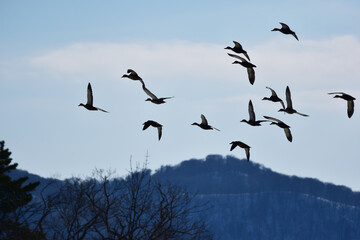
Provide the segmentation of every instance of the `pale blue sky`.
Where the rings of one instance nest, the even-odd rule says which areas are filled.
[[[208,154],[234,155],[240,158],[246,157],[242,149],[229,150],[231,141],[240,140],[251,146],[251,160],[285,174],[317,178],[321,180],[349,186],[360,191],[360,150],[360,104],[355,100],[355,113],[351,119],[347,118],[345,101],[326,95],[331,91],[345,91],[360,100],[360,1],[350,1],[130,1],[0,1],[0,100],[2,104],[0,123],[1,138],[12,151],[14,160],[21,168],[46,177],[53,176],[67,177],[89,175],[94,168],[115,169],[122,176],[129,168],[129,159],[142,163],[148,150],[150,168],[154,169],[166,164],[172,165],[191,158],[203,158]],[[255,83],[252,87],[247,80],[246,70],[232,63],[223,47],[232,46],[232,40],[239,41],[248,52],[252,61],[257,66]],[[282,129],[266,124],[255,128],[239,122],[248,116],[247,109],[249,98],[253,102],[257,118],[267,115],[279,118],[292,127],[293,143],[287,142]],[[278,113],[280,105],[260,100],[271,93],[264,86],[271,86],[285,101],[285,87],[290,86],[294,108],[301,112],[309,114],[309,118]],[[159,96],[176,96],[165,104],[158,106],[144,101],[147,97],[138,82],[120,78],[128,68],[134,69],[144,80],[150,90]],[[110,114],[87,111],[77,104],[86,101],[86,88],[88,81],[93,85],[94,105],[109,110]],[[162,140],[157,142],[156,129],[142,130],[142,123],[149,119],[156,120],[164,125]],[[200,121],[200,114],[205,114],[210,124],[222,131],[204,131],[189,124]],[[280,26],[279,22],[285,22],[298,34],[299,42],[292,37],[270,30]]]

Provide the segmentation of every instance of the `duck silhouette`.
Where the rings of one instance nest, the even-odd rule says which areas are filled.
[[[292,142],[292,134],[291,136],[290,126],[289,126],[280,120],[272,117],[264,116],[264,118],[265,118],[272,121],[270,124],[271,125],[276,125],[284,130],[286,136],[288,140],[288,141]]]
[[[128,78],[135,81],[139,81],[143,83],[143,81],[141,77],[133,70],[132,69],[128,69],[127,72],[129,74],[125,74],[121,77],[124,78]]]
[[[250,159],[250,149],[251,147],[244,143],[240,141],[234,141],[230,143],[231,145],[230,151],[232,151],[234,148],[239,147],[244,149],[246,154],[247,160],[248,162]]]
[[[241,44],[235,41],[233,41],[234,45],[234,47],[227,46],[225,49],[231,50],[236,53],[243,54],[244,54],[246,58],[250,61],[250,59],[247,53],[243,48]]]
[[[244,122],[252,126],[261,126],[261,122],[265,122],[268,120],[260,120],[256,121],[255,114],[253,107],[252,101],[250,100],[248,105],[249,119],[249,120],[244,119],[240,121],[243,122]]]
[[[190,125],[196,125],[205,130],[209,130],[216,129],[214,130],[220,131],[220,130],[216,128],[209,125],[207,120],[203,114],[201,114],[201,116],[202,122],[200,124],[195,122]]]
[[[335,98],[339,98],[343,99],[347,101],[347,114],[350,119],[354,112],[354,100],[356,100],[356,98],[352,97],[352,96],[342,92],[330,92],[332,93],[327,93],[331,95],[333,94],[337,94],[333,97]]]
[[[149,98],[148,98],[144,101],[149,101],[155,104],[161,104],[165,103],[165,100],[168,99],[175,98],[173,97],[165,97],[159,98],[148,89],[146,87],[143,81],[142,83],[142,87],[145,93],[149,96],[151,97]]]
[[[280,102],[282,105],[283,109],[285,109],[285,106],[283,101],[281,101],[283,100],[279,98],[276,93],[272,88],[268,87],[265,87],[271,90],[271,95],[268,99],[268,97],[265,97],[261,100],[268,100],[274,102]]]
[[[108,112],[100,108],[96,107],[93,106],[93,95],[92,88],[90,83],[88,83],[87,92],[87,103],[85,104],[81,103],[77,106],[82,106],[86,108],[88,110],[93,111],[97,111],[97,110],[105,112],[109,113]]]
[[[294,113],[298,114],[302,116],[308,117],[309,115],[297,112],[293,107],[292,105],[291,94],[289,87],[287,85],[286,92],[286,99],[287,107],[283,109],[277,110],[280,112],[285,112],[289,114],[294,114]]]
[[[145,130],[150,126],[157,128],[158,132],[158,140],[160,141],[162,134],[162,125],[157,122],[152,120],[149,120],[143,123],[143,125],[144,125],[142,130],[144,131]]]
[[[228,53],[229,56],[239,59],[241,61],[234,61],[233,64],[239,64],[247,69],[249,82],[253,85],[255,81],[255,73],[254,68],[257,67],[253,64],[249,62],[245,59],[237,55]]]
[[[297,36],[294,31],[292,31],[288,25],[284,23],[280,23],[282,22],[279,23],[283,26],[279,29],[280,28],[275,28],[272,30],[270,31],[278,31],[284,34],[289,34],[293,35],[299,42],[299,40]]]

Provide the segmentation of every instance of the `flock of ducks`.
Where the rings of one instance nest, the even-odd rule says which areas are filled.
[[[243,54],[247,59],[235,54],[227,53],[231,57],[237,59],[233,64],[238,64],[247,69],[248,77],[250,84],[253,85],[255,81],[255,73],[254,69],[256,66],[250,62],[250,57],[239,42],[233,41],[234,47],[227,46],[225,49],[230,50],[238,54]],[[244,122],[252,126],[261,126],[261,122],[270,122],[270,125],[276,125],[284,130],[285,135],[288,141],[292,143],[292,135],[289,126],[280,120],[276,118],[268,116],[262,116],[267,120],[256,120],[253,104],[250,99],[248,106],[249,120],[244,119],[240,122]],[[308,117],[309,115],[301,113],[294,109],[292,104],[290,88],[287,86],[285,91],[286,99],[286,108],[284,103],[272,88],[268,87],[265,87],[271,91],[271,97],[265,97],[261,100],[266,100],[274,102],[280,102],[282,107],[277,111],[292,114],[297,114],[304,117]],[[158,97],[147,88],[142,78],[132,69],[128,69],[127,74],[123,74],[122,78],[128,78],[134,81],[140,81],[143,90],[149,97],[144,101],[149,101],[155,104],[164,104],[166,100],[174,97]],[[330,92],[330,96],[335,94],[334,98],[340,98],[347,101],[347,112],[349,119],[353,115],[354,109],[354,102],[355,98],[343,92]],[[88,82],[87,93],[87,100],[86,104],[80,103],[79,106],[82,106],[88,110],[93,111],[102,111],[107,113],[109,112],[93,105],[93,94],[91,84]],[[232,141],[231,143],[230,151],[234,150],[237,146],[245,150],[246,155],[248,162],[250,159],[250,146],[240,141]],[[151,126],[158,129],[158,140],[160,140],[162,135],[162,125],[154,120],[149,120],[143,123],[143,130],[145,130]],[[195,122],[190,125],[195,125],[205,130],[215,130],[220,131],[220,130],[208,124],[206,117],[201,113],[201,123]],[[275,28],[270,31],[278,31],[284,34],[289,34],[295,37],[296,40],[299,40],[295,32],[291,30],[287,24],[280,22],[281,28]]]

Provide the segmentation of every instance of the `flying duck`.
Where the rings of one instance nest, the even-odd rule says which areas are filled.
[[[279,126],[279,127],[284,129],[285,134],[288,140],[288,141],[292,142],[292,137],[290,129],[290,126],[289,126],[280,120],[272,117],[265,116],[263,117],[272,121],[270,124],[271,125],[275,125]]]
[[[260,120],[256,121],[255,114],[252,103],[252,101],[250,100],[248,105],[249,119],[250,120],[244,120],[246,119],[241,120],[241,122],[245,122],[250,125],[253,126],[261,126],[261,122],[264,122],[268,120]]]
[[[289,114],[294,114],[294,113],[298,114],[302,116],[308,117],[310,115],[308,115],[301,113],[297,112],[294,108],[293,110],[292,104],[291,95],[289,87],[287,85],[286,92],[286,99],[287,107],[283,109],[277,110],[280,112],[285,112]]]
[[[133,70],[132,69],[128,69],[127,72],[129,74],[125,74],[121,77],[124,78],[128,78],[135,81],[139,81],[143,83],[143,81],[141,77]]]
[[[275,28],[272,30],[270,31],[279,31],[284,34],[289,34],[293,35],[299,42],[299,40],[294,31],[292,31],[288,25],[284,23],[281,23],[280,21],[281,26],[282,25],[281,29],[277,28]]]
[[[246,154],[247,160],[248,162],[250,158],[250,146],[249,146],[246,144],[240,141],[234,141],[230,143],[231,145],[230,151],[231,151],[236,147],[238,146],[239,147],[244,149]]]
[[[249,82],[253,85],[255,80],[255,72],[253,68],[257,67],[253,64],[249,62],[245,59],[237,55],[228,53],[229,56],[236,58],[240,60],[241,60],[241,62],[237,61],[234,61],[233,64],[239,64],[246,68],[248,73]]]
[[[88,83],[87,92],[87,103],[85,104],[81,103],[77,106],[82,106],[89,110],[94,111],[101,110],[99,111],[108,112],[100,108],[98,108],[93,106],[93,97],[92,88],[90,83]]]
[[[268,87],[265,87],[271,90],[271,95],[268,99],[268,97],[265,97],[261,100],[268,100],[274,102],[280,102],[282,105],[283,109],[285,109],[285,106],[282,100],[278,97],[276,93],[272,88]]]
[[[218,131],[220,131],[220,130],[216,128],[209,125],[207,121],[207,120],[203,114],[201,114],[201,116],[202,122],[200,124],[195,122],[190,125],[196,125],[205,130],[210,130],[214,129]]]
[[[142,124],[144,125],[142,130],[145,130],[150,126],[157,128],[158,132],[158,140],[160,141],[162,134],[162,125],[157,122],[152,120],[149,120],[144,123]]]
[[[352,96],[342,92],[332,92],[327,94],[341,94],[339,95],[335,95],[334,98],[341,98],[347,101],[347,114],[350,119],[354,112],[354,100],[356,100],[356,98],[352,97]]]
[[[143,81],[142,83],[142,87],[145,93],[149,96],[151,97],[149,98],[148,98],[144,101],[149,101],[155,104],[162,104],[166,102],[163,100],[169,99],[174,97],[167,97],[159,98],[149,90],[146,87]]]
[[[234,47],[230,47],[228,46],[224,49],[228,49],[233,51],[233,52],[241,54],[241,53],[245,55],[245,56],[250,62],[250,59],[247,53],[243,48],[241,44],[235,41],[233,41],[234,45]]]

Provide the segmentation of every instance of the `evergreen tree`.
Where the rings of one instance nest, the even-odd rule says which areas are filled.
[[[24,206],[29,203],[32,199],[31,192],[41,183],[37,182],[29,183],[23,186],[23,184],[27,181],[28,177],[24,177],[14,180],[7,174],[12,170],[16,169],[18,165],[17,163],[11,164],[12,159],[10,158],[11,152],[7,149],[4,148],[5,142],[0,140],[0,238],[13,239],[23,239],[23,237],[18,235],[23,233],[29,239],[36,239],[36,237],[31,237],[32,233],[27,227],[19,223],[16,217],[15,213],[17,209]],[[38,234],[37,232],[34,236]]]

